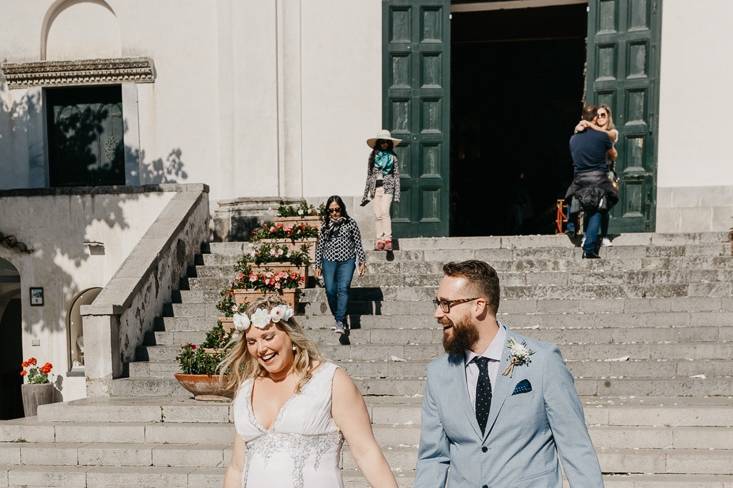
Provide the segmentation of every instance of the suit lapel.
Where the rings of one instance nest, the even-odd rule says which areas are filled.
[[[503,374],[509,360],[510,352],[507,346],[507,341],[513,336],[507,327],[506,336],[499,368],[493,389],[492,394],[491,406],[487,422],[487,426],[484,439],[489,435],[496,421],[502,407],[504,403],[511,391],[511,387],[513,383],[512,378]]]
[[[458,406],[465,414],[469,423],[479,439],[482,437],[480,429],[475,413],[474,407],[470,403],[470,399],[468,391],[464,359],[460,358],[460,360],[451,361],[452,369],[452,382],[456,387],[455,396],[458,400]]]

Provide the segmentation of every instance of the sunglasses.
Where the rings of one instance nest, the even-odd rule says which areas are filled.
[[[600,118],[604,118],[608,117],[608,114],[604,113],[599,113],[596,115]]]
[[[330,213],[339,213],[341,212],[341,208],[339,207],[335,208],[329,208],[328,211]]]

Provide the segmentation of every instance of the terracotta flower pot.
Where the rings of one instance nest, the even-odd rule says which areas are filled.
[[[44,383],[42,384],[23,384],[21,389],[24,414],[27,417],[36,416],[38,406],[46,404],[55,403],[56,399],[56,391],[55,386],[51,383]]]
[[[223,329],[227,332],[229,332],[233,330],[234,329],[233,318],[231,317],[220,316],[218,319],[221,324]]]
[[[233,398],[233,391],[225,389],[223,384],[224,378],[220,375],[190,374],[176,373],[174,376],[185,389],[193,394],[195,400],[204,401],[227,401]]]
[[[249,303],[261,297],[268,295],[279,294],[284,301],[294,309],[297,307],[297,295],[298,289],[290,289],[280,290],[279,293],[274,291],[270,292],[266,292],[244,289],[233,289],[234,299],[237,304],[244,304]]]

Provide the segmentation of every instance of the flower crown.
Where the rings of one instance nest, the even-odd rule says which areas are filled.
[[[259,308],[249,316],[243,313],[234,313],[233,318],[234,326],[237,331],[241,333],[245,332],[253,325],[260,329],[265,329],[271,323],[277,323],[288,320],[294,316],[294,311],[292,307],[283,304],[273,307],[269,312],[264,308]]]

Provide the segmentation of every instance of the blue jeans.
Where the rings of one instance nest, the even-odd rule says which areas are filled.
[[[349,296],[349,291],[355,268],[355,257],[346,261],[336,261],[322,260],[322,270],[327,297],[330,309],[336,321],[344,323],[346,314]]]
[[[601,226],[601,222],[603,217],[602,212],[595,211],[590,214],[586,212],[585,217],[585,241],[583,247],[584,253],[597,253],[599,248],[599,231]]]

